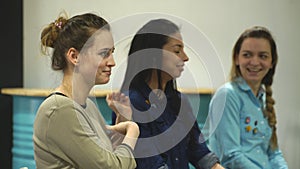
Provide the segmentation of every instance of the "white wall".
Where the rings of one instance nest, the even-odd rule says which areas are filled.
[[[145,15],[145,20],[139,18],[134,22],[125,23],[117,29],[122,30],[121,28],[132,30],[132,34],[143,23],[145,23],[150,18],[156,16],[165,16],[177,20],[179,24],[186,23],[182,26],[183,31],[187,31],[185,25],[194,26],[201,33],[207,37],[206,42],[211,42],[211,47],[216,50],[213,56],[215,60],[210,60],[214,62],[205,61],[207,56],[197,55],[193,52],[194,46],[188,44],[193,43],[189,32],[185,32],[183,37],[187,44],[187,51],[190,55],[191,59],[187,64],[186,71],[179,80],[180,87],[205,87],[214,88],[224,82],[224,75],[228,75],[231,63],[231,51],[233,44],[237,38],[244,29],[254,25],[262,25],[268,27],[273,33],[277,41],[279,53],[279,61],[273,87],[276,104],[276,109],[278,120],[278,132],[280,145],[291,169],[300,168],[300,163],[299,159],[300,153],[300,105],[298,101],[300,81],[299,75],[300,71],[300,57],[298,53],[298,47],[300,43],[300,35],[299,31],[300,23],[300,1],[296,0],[254,0],[250,1],[240,0],[228,0],[224,1],[208,0],[189,0],[185,1],[165,0],[153,0],[149,1],[139,0],[111,0],[107,1],[101,0],[54,0],[50,1],[42,0],[24,0],[24,86],[27,88],[53,88],[60,82],[61,74],[50,70],[50,59],[40,54],[39,49],[39,43],[40,33],[43,27],[56,19],[59,12],[65,10],[72,16],[79,13],[88,12],[96,12],[112,23],[123,24],[120,20],[129,19],[135,16]],[[129,42],[130,36],[116,42],[117,49],[115,54],[115,58],[118,65],[114,70],[111,83],[100,88],[118,87],[122,78],[124,71],[125,64],[126,46]],[[144,15],[151,12],[156,14]],[[212,83],[212,79],[217,80]],[[196,83],[190,83],[191,80]],[[156,13],[163,13],[159,15]]]

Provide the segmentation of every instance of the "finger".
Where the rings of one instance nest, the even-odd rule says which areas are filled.
[[[108,93],[106,96],[106,100],[111,100],[112,96],[113,95]]]
[[[112,95],[111,94],[107,94],[106,97],[106,103],[109,105],[113,104],[112,103]]]
[[[127,97],[126,95],[122,93],[121,95],[120,93],[120,101],[122,102],[126,102],[127,100],[126,96]]]
[[[114,101],[115,100],[116,101],[120,101],[120,92],[113,93],[116,95],[114,95],[115,97]]]
[[[128,96],[125,96],[125,101],[124,102],[129,105],[130,105],[130,100]]]

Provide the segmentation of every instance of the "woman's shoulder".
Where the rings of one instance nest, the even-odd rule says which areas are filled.
[[[231,95],[236,93],[237,87],[235,83],[233,82],[226,82],[226,83],[222,85],[218,88],[217,89],[214,94],[216,95],[217,94],[225,94],[223,93],[229,94]]]
[[[227,82],[218,88],[213,95],[211,103],[212,102],[222,102],[224,104],[226,102],[239,103],[239,99],[240,101],[243,96],[241,93],[241,91],[237,85],[233,82]]]
[[[36,124],[40,124],[42,125],[44,123],[50,122],[50,119],[54,119],[56,120],[51,120],[52,123],[61,123],[61,121],[56,119],[65,119],[76,118],[76,111],[74,106],[74,102],[72,102],[72,100],[64,96],[56,95],[52,95],[48,97],[40,104],[40,105],[37,111],[36,118]]]
[[[52,94],[45,98],[45,99],[41,104],[40,106],[45,107],[59,107],[63,106],[70,105],[72,104],[72,100],[69,98],[65,96],[56,94]]]
[[[52,113],[48,115],[52,115],[59,112],[75,112],[73,111],[65,111],[68,110],[75,110],[78,105],[75,101],[65,96],[61,95],[60,95],[55,94],[51,95],[44,100],[39,107],[38,111],[41,112],[43,112]]]

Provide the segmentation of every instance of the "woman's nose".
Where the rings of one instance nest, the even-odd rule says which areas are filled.
[[[111,53],[108,59],[108,63],[107,61],[108,66],[112,67],[116,65],[115,62],[114,58],[112,53]]]
[[[189,59],[189,57],[185,54],[187,53],[183,52],[181,58],[184,62],[188,61]]]
[[[255,56],[251,58],[250,62],[252,65],[256,65],[259,64],[259,57],[257,56]]]

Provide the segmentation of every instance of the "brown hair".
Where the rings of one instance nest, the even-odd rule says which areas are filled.
[[[246,38],[263,38],[269,41],[271,49],[272,59],[272,67],[268,72],[264,78],[262,79],[262,83],[265,87],[266,91],[266,106],[264,112],[265,117],[267,117],[268,121],[269,124],[273,131],[272,134],[271,141],[270,139],[271,144],[271,148],[274,149],[278,147],[278,144],[276,132],[276,122],[277,124],[276,117],[274,106],[275,102],[272,96],[272,90],[271,86],[273,82],[273,78],[278,60],[277,48],[276,45],[275,41],[270,32],[267,28],[259,26],[255,26],[253,27],[245,30],[240,36],[234,46],[232,53],[232,63],[235,63],[236,58],[240,52],[241,46],[243,42]],[[238,77],[240,77],[241,73],[238,65],[234,64],[232,64],[230,75],[230,80],[233,81]]]
[[[44,28],[41,34],[41,50],[43,54],[48,54],[48,47],[53,48],[52,59],[52,70],[64,70],[67,64],[66,60],[65,55],[68,49],[72,47],[80,51],[85,44],[88,39],[99,29],[103,29],[110,30],[110,27],[107,21],[101,17],[91,13],[87,13],[79,15],[73,16],[70,20],[65,12],[61,12],[57,19]]]

